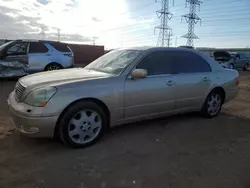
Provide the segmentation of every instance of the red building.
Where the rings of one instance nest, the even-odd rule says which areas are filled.
[[[104,47],[104,46],[89,45],[77,44],[68,44],[72,51],[73,51],[74,55],[74,61],[76,66],[79,66],[83,67],[87,65],[99,57],[105,54]]]

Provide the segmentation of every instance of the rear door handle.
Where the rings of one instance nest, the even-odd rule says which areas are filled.
[[[175,85],[173,81],[172,80],[169,80],[169,82],[168,80],[166,84],[167,86],[171,86]]]

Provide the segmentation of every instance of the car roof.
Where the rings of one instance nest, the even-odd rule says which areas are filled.
[[[39,42],[52,43],[57,43],[68,44],[66,43],[65,43],[58,41],[47,40],[43,40],[29,39],[19,39],[14,41],[30,42]]]
[[[181,51],[194,51],[192,52],[198,51],[192,48],[182,47],[157,47],[147,46],[143,46],[141,47],[136,47],[120,48],[116,49],[119,50],[123,50],[121,49],[128,50],[132,50],[147,51],[153,51],[164,50],[162,49],[166,50],[169,50],[174,51],[172,50]]]
[[[124,48],[119,48],[121,49],[134,50],[138,50],[143,51],[147,53],[157,51],[163,50],[170,51],[179,51],[183,52],[186,51],[191,52],[202,57],[207,63],[209,63],[212,68],[213,71],[220,70],[224,70],[224,68],[220,65],[212,58],[206,54],[202,52],[191,48],[181,47],[149,47],[145,46],[147,47],[142,47]]]

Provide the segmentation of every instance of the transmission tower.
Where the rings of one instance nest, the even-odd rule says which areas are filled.
[[[157,46],[159,46],[163,47],[168,46],[168,48],[171,44],[171,37],[173,34],[172,35],[172,30],[168,25],[168,21],[172,18],[173,14],[169,11],[169,0],[162,0],[162,3],[161,8],[158,12],[157,10],[156,13],[159,19],[160,17],[160,19],[161,24],[159,26],[155,27],[155,29],[159,29],[159,35],[157,43]],[[157,1],[158,0],[154,1],[157,2]],[[174,5],[174,0],[173,3]]]
[[[188,2],[190,5],[190,9],[189,14],[186,14],[181,17],[185,19],[188,24],[188,33],[182,36],[183,38],[187,38],[187,46],[193,46],[193,39],[200,39],[194,34],[194,30],[195,24],[196,24],[200,21],[201,24],[201,19],[196,13],[196,11],[197,5],[200,9],[200,5],[202,2],[198,0],[186,0],[186,7]]]

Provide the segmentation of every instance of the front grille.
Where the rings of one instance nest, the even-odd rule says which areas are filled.
[[[15,87],[15,93],[16,99],[19,103],[21,101],[23,94],[25,90],[25,87],[19,82],[18,81]]]

